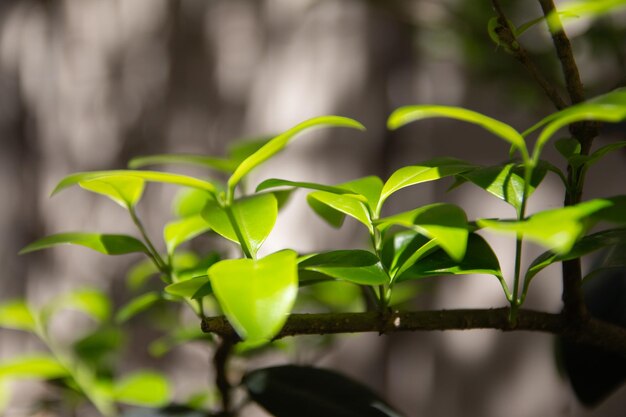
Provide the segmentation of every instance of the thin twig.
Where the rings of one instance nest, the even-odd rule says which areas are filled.
[[[504,331],[534,331],[551,333],[562,336],[574,342],[583,343],[619,353],[626,358],[626,329],[609,323],[594,319],[573,323],[563,314],[555,314],[523,309],[518,310],[517,319],[514,323],[509,320],[510,308],[498,308],[494,309],[472,309],[401,312],[395,311],[382,314],[377,312],[308,314],[291,314],[285,325],[275,339],[298,335],[379,332],[380,334],[404,331],[463,330],[478,329],[496,329]],[[205,318],[202,323],[203,331],[217,334],[232,340],[238,340],[238,336],[224,316]]]
[[[227,363],[231,353],[234,344],[233,337],[228,335],[221,335],[222,339],[218,345],[213,357],[213,366],[215,370],[215,383],[218,390],[220,392],[222,405],[222,415],[229,415],[231,406],[230,392],[231,386],[228,380],[227,371]]]
[[[498,17],[499,27],[497,31],[498,36],[502,42],[506,44],[507,48],[512,54],[517,61],[519,61],[533,79],[542,89],[550,100],[558,110],[565,108],[567,104],[562,98],[552,82],[550,82],[544,77],[539,69],[531,58],[527,51],[521,44],[513,31],[499,1],[500,0],[492,0],[493,7]]]

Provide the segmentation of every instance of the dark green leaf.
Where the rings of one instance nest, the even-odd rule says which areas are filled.
[[[389,279],[387,275],[384,271],[376,255],[370,252],[362,250],[338,250],[314,255],[299,263],[299,269],[316,272],[337,279],[364,285],[380,285],[388,283]]]
[[[289,365],[283,366],[261,369],[246,374],[243,379],[243,383],[252,399],[265,408],[268,412],[277,417],[397,417],[402,416],[368,388],[333,371],[302,366]]]
[[[208,275],[204,275],[196,277],[183,281],[174,283],[169,285],[165,287],[165,291],[170,294],[181,297],[190,298],[194,297],[197,291],[206,284],[209,283],[209,279]]]
[[[204,156],[200,155],[186,154],[162,154],[158,155],[155,155],[136,157],[131,160],[128,165],[130,169],[136,169],[151,165],[174,164],[181,164],[202,166],[205,167],[228,173],[233,172],[236,167],[236,163],[227,159]]]
[[[423,257],[440,248],[435,239],[431,239],[415,231],[407,230],[395,233],[390,237],[386,239],[383,245],[382,258],[393,280],[408,268]]]
[[[103,234],[91,233],[76,232],[72,233],[61,233],[48,236],[30,244],[18,252],[22,254],[66,244],[81,245],[108,255],[117,255],[138,252],[148,253],[147,249],[143,243],[134,237],[123,235]]]
[[[156,357],[161,357],[176,347],[188,342],[202,340],[207,341],[211,340],[211,335],[205,333],[196,325],[191,327],[183,327],[175,329],[169,334],[152,342],[149,347],[150,354]]]
[[[307,197],[307,201],[314,211],[330,224],[338,228],[341,225],[346,214],[356,219],[365,225],[371,230],[372,224],[368,210],[362,199],[364,197],[352,194],[344,194],[340,195],[322,191],[311,192]]]
[[[119,328],[103,327],[105,328],[99,328],[95,331],[80,339],[73,344],[73,350],[78,357],[84,362],[95,365],[105,357],[116,351],[121,347],[123,339],[123,334]]]
[[[440,250],[430,254],[422,258],[408,268],[396,278],[396,282],[404,281],[426,277],[449,275],[478,274],[482,274],[493,275],[500,278],[502,275],[497,257],[486,241],[478,235],[474,234],[469,234],[467,250],[464,258],[459,262],[455,261],[444,251]]]
[[[577,139],[570,137],[558,139],[555,143],[555,147],[561,155],[568,159],[575,155],[579,155],[581,148],[580,142]]]
[[[317,190],[330,192],[336,194],[351,194],[354,192],[343,187],[337,186],[330,186],[321,184],[306,182],[302,182],[292,181],[281,179],[272,178],[264,181],[257,186],[256,191],[257,192],[263,191],[268,189],[287,186],[288,187],[293,187],[300,188]]]
[[[121,308],[116,314],[115,321],[120,324],[127,321],[131,318],[140,313],[146,310],[162,299],[160,294],[156,292],[148,292],[137,297],[133,299]]]

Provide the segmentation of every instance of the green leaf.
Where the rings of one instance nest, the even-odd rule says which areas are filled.
[[[147,258],[142,260],[134,265],[129,271],[126,277],[127,283],[128,288],[132,291],[136,291],[142,287],[143,287],[150,277],[159,273],[160,272],[154,263],[152,259]]]
[[[343,188],[339,186],[330,186],[316,183],[291,181],[282,179],[278,179],[272,178],[273,179],[268,179],[259,184],[256,189],[256,192],[258,192],[273,188],[282,187],[284,186],[324,191],[336,194],[353,194],[353,191]]]
[[[387,275],[384,271],[376,255],[370,252],[362,250],[340,250],[322,253],[309,257],[299,263],[299,269],[317,272],[335,279],[343,280],[364,285],[379,285],[386,284],[390,281]]]
[[[195,215],[171,222],[166,225],[163,232],[167,250],[170,255],[173,254],[176,249],[179,245],[200,235],[210,230],[210,227],[207,222],[203,219],[201,215]]]
[[[272,230],[276,221],[278,210],[276,197],[271,193],[263,193],[240,199],[234,201],[230,208],[223,208],[216,202],[209,202],[202,212],[202,216],[214,231],[224,237],[249,249],[254,256]],[[236,229],[232,221],[236,222]]]
[[[201,340],[208,341],[212,339],[210,335],[203,332],[198,325],[190,327],[185,327],[174,329],[171,333],[152,342],[149,346],[149,351],[152,356],[157,357],[161,357],[166,354],[174,348],[188,342]]]
[[[203,190],[208,192],[212,195],[215,195],[216,189],[212,183],[195,178],[179,174],[168,173],[153,171],[123,170],[114,170],[110,171],[100,171],[84,172],[72,174],[61,180],[51,194],[54,195],[66,188],[86,181],[98,179],[104,179],[111,176],[117,176],[138,178],[150,182],[169,183]]]
[[[565,14],[573,16],[592,16],[597,17],[614,11],[621,7],[626,6],[626,0],[571,0],[559,3],[559,14],[565,13]]]
[[[542,127],[544,127],[538,138],[533,151],[533,160],[538,161],[542,150],[549,139],[560,129],[570,124],[585,120],[592,120],[618,123],[626,118],[626,88],[620,88],[609,93],[584,102],[569,107],[545,118],[521,134],[525,136]]]
[[[133,299],[122,307],[117,313],[115,319],[116,323],[120,324],[125,322],[136,315],[148,309],[163,298],[161,296],[158,292],[148,292]]]
[[[368,227],[368,229],[372,229],[372,222],[370,219],[370,215],[366,206],[362,201],[361,196],[350,194],[335,194],[324,191],[315,191],[307,195],[307,202],[314,211],[330,224],[335,227],[341,226],[346,214],[356,219]]]
[[[621,142],[612,143],[599,148],[590,155],[586,161],[586,165],[590,166],[600,160],[604,156],[609,153],[622,148],[626,146],[626,141],[619,141]]]
[[[171,284],[165,287],[165,291],[170,294],[173,295],[186,298],[193,298],[197,291],[206,284],[210,282],[208,275],[204,275],[196,277],[183,281]]]
[[[390,275],[393,280],[420,259],[433,251],[440,249],[437,243],[436,239],[431,239],[417,232],[411,230],[407,230],[395,233],[391,236],[386,238],[383,244],[381,260],[386,265]]]
[[[480,168],[460,175],[491,194],[513,206],[516,210],[520,209],[522,202],[525,182],[524,177],[524,168],[518,164],[510,163],[504,165]],[[530,196],[541,182],[545,176],[547,169],[542,163],[534,169],[531,178],[528,191]]]
[[[30,355],[21,356],[9,359],[0,363],[0,379],[6,378],[17,379],[27,378],[46,379],[52,379],[64,377],[68,375],[68,371],[51,356],[42,354]]]
[[[230,159],[238,165],[251,155],[255,153],[275,136],[267,136],[254,139],[249,139],[237,140],[233,142],[228,147],[227,153]]]
[[[449,275],[480,274],[493,275],[500,278],[502,274],[497,257],[486,241],[478,235],[474,234],[469,234],[467,249],[465,256],[460,262],[454,260],[442,250],[437,251],[426,256],[419,260],[407,269],[396,278],[396,282],[400,282],[427,277]]]
[[[515,233],[524,237],[560,254],[564,254],[570,251],[575,243],[583,234],[589,226],[587,220],[594,214],[598,215],[601,210],[611,206],[612,202],[607,199],[596,199],[572,206],[544,211],[538,213],[525,220],[521,221],[487,220],[477,220],[478,225],[498,232]]]
[[[379,212],[382,205],[390,195],[403,188],[418,184],[425,182],[437,180],[449,176],[458,174],[467,171],[476,167],[476,166],[468,162],[452,158],[438,158],[424,162],[419,165],[409,166],[401,168],[393,173],[384,185],[381,194],[377,212]]]
[[[347,182],[339,185],[341,188],[345,188],[352,191],[356,196],[363,196],[370,213],[373,213],[375,208],[376,208],[380,199],[383,186],[382,180],[376,176],[369,176]]]
[[[199,189],[189,188],[182,188],[176,195],[172,203],[173,213],[176,217],[182,218],[200,214],[205,205],[210,201],[215,201],[214,196],[207,192]]]
[[[124,208],[131,208],[135,206],[141,198],[145,185],[145,181],[141,178],[131,176],[117,175],[110,175],[92,179],[85,180],[78,183],[81,188],[100,194],[107,196]]]
[[[138,252],[149,253],[144,244],[136,238],[125,235],[104,234],[77,232],[71,233],[63,233],[51,235],[43,238],[24,247],[18,254],[22,254],[66,244],[79,245],[84,246],[104,254],[111,255],[117,255]]]
[[[463,210],[459,207],[455,205],[444,203],[437,203],[381,219],[376,223],[378,228],[383,231],[394,225],[397,225],[415,230],[423,234],[432,239],[436,239],[436,243],[444,249],[451,257],[457,261],[463,260],[465,254],[469,229],[466,216]]]
[[[445,117],[472,123],[482,127],[504,140],[510,143],[522,153],[524,160],[528,160],[528,153],[524,138],[514,128],[507,124],[473,111],[457,107],[430,105],[403,106],[394,111],[390,116],[387,123],[389,129],[394,130],[416,120],[437,117]]]
[[[191,154],[160,154],[158,155],[143,156],[133,158],[128,164],[129,169],[136,169],[151,165],[174,164],[178,164],[193,165],[205,167],[228,173],[233,172],[237,165],[232,161],[228,159],[211,157]]]
[[[36,328],[36,322],[33,313],[24,300],[14,300],[1,304],[0,305],[0,327],[11,329],[34,332]]]
[[[626,229],[614,229],[603,231],[586,236],[581,239],[566,253],[559,254],[549,251],[543,253],[532,261],[526,273],[525,279],[528,285],[531,279],[542,270],[553,263],[576,259],[588,254],[606,247],[618,245],[626,242]]]
[[[558,139],[555,143],[555,147],[560,154],[569,160],[572,156],[580,154],[581,148],[580,142],[577,139],[570,137]]]
[[[88,366],[95,367],[106,357],[116,352],[122,345],[124,337],[123,333],[119,328],[105,327],[100,327],[93,332],[75,342],[72,347],[75,354],[84,362],[88,364]]]
[[[103,322],[109,319],[111,312],[111,302],[105,293],[99,290],[93,289],[82,289],[65,293],[54,299],[42,310],[42,317],[46,323],[50,316],[59,310],[66,309],[77,310],[91,317],[98,322]]]
[[[302,366],[288,365],[256,370],[246,374],[243,379],[243,384],[247,390],[250,398],[262,406],[272,415],[278,417],[316,417],[320,416],[329,417],[402,417],[399,413],[394,410],[382,399],[365,386],[333,371]]]
[[[209,268],[208,272],[214,292],[224,313],[242,339],[255,343],[260,343],[268,341],[280,331],[295,301],[298,287],[296,252],[289,250],[285,250],[271,254],[259,260],[245,259],[227,260],[219,262]]]
[[[146,371],[141,371],[128,376],[115,383],[113,389],[113,396],[116,401],[128,404],[146,406],[161,406],[169,402],[170,394],[170,390],[168,382],[163,375],[159,373]]]
[[[305,130],[316,127],[328,126],[345,127],[355,128],[360,130],[364,130],[363,125],[356,121],[348,118],[336,116],[323,116],[310,119],[301,123],[272,139],[251,155],[246,158],[236,169],[228,181],[228,186],[229,194],[232,196],[236,186],[241,180],[245,176],[256,167],[282,150],[296,135]]]

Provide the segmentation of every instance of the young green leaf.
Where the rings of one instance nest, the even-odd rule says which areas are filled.
[[[370,252],[362,250],[339,250],[314,255],[300,262],[298,266],[300,270],[313,271],[337,279],[364,285],[378,285],[387,284],[389,280],[388,276],[384,271],[376,255]]]
[[[277,216],[278,210],[276,197],[271,193],[263,193],[240,199],[234,201],[230,207],[226,208],[221,207],[217,202],[208,202],[202,212],[202,216],[214,231],[224,237],[247,248],[253,257],[273,229]]]
[[[322,184],[306,182],[299,182],[272,178],[264,181],[257,186],[256,191],[257,192],[263,191],[268,189],[287,186],[288,187],[292,187],[324,191],[336,194],[353,194],[353,191],[339,186],[330,186]]]
[[[193,298],[196,293],[199,289],[205,285],[210,282],[208,275],[205,275],[196,277],[183,281],[171,284],[165,287],[165,291],[170,294],[173,295],[186,298]]]
[[[82,188],[108,197],[124,208],[130,209],[136,205],[142,196],[145,185],[145,181],[141,178],[131,176],[117,175],[112,175],[81,181],[77,184]]]
[[[242,139],[234,141],[228,147],[227,154],[231,161],[232,161],[236,164],[235,168],[242,162],[251,155],[255,153],[266,144],[275,136],[266,136],[254,139]]]
[[[386,265],[390,275],[393,280],[420,259],[432,252],[440,248],[437,243],[436,239],[432,239],[412,230],[405,230],[393,234],[384,241],[382,251],[382,262]]]
[[[116,401],[127,404],[157,407],[168,403],[170,396],[170,391],[169,384],[165,377],[159,373],[146,371],[141,371],[132,374],[115,383],[113,387],[113,397]]]
[[[351,194],[335,194],[324,191],[316,191],[307,195],[307,202],[314,211],[330,224],[335,227],[341,226],[346,215],[353,217],[368,227],[368,229],[372,229],[372,223],[368,209],[362,200],[362,196]]]
[[[437,203],[381,219],[376,223],[377,227],[383,232],[393,225],[397,225],[415,230],[423,234],[432,239],[436,239],[436,243],[444,249],[454,260],[458,261],[462,260],[465,255],[469,231],[469,227],[465,213],[461,208],[455,205],[444,203]]]
[[[15,357],[0,363],[0,379],[8,378],[15,379],[31,378],[42,379],[53,379],[68,376],[68,371],[56,360],[50,356],[42,354],[31,355]]]
[[[298,287],[296,252],[289,250],[285,250],[271,254],[259,260],[245,259],[226,260],[217,263],[209,268],[208,272],[213,290],[224,313],[242,339],[255,343],[262,343],[268,341],[279,332],[294,304]]]
[[[377,206],[380,199],[383,186],[382,180],[376,176],[368,176],[340,184],[340,187],[353,191],[353,195],[362,196],[367,207],[369,213],[374,213],[374,210]]]
[[[250,397],[274,416],[281,417],[401,417],[401,415],[368,388],[333,371],[302,366],[289,365],[256,370],[244,375],[243,384],[247,390]]]
[[[203,190],[215,196],[216,188],[212,183],[195,178],[179,174],[168,173],[153,171],[123,170],[114,170],[110,171],[96,171],[71,174],[60,181],[51,194],[54,195],[71,186],[90,180],[101,179],[112,176],[117,177],[129,177],[138,178],[150,182],[169,183]]]
[[[129,271],[126,277],[127,287],[132,291],[136,291],[145,285],[145,284],[152,276],[157,274],[160,272],[154,263],[152,259],[148,258],[144,258],[139,262],[134,265]]]
[[[119,324],[123,323],[138,314],[148,309],[163,299],[159,293],[155,292],[148,292],[133,299],[122,307],[117,313],[115,317],[115,322]]]
[[[469,234],[467,249],[465,256],[460,262],[454,260],[444,251],[440,250],[432,253],[422,258],[408,268],[396,278],[396,282],[399,282],[427,277],[449,275],[480,274],[493,275],[497,277],[503,277],[498,260],[494,252],[485,240],[480,236],[476,234]]]
[[[155,155],[136,157],[130,160],[127,166],[131,169],[136,169],[151,165],[174,164],[196,165],[213,169],[219,171],[229,173],[233,172],[237,165],[232,161],[228,159],[189,154],[158,154],[160,155]]]
[[[22,254],[66,244],[79,245],[86,247],[107,255],[117,255],[138,252],[150,253],[142,242],[133,237],[125,235],[101,234],[94,233],[74,232],[72,233],[64,233],[56,234],[45,237],[30,244],[23,248],[18,254]]]
[[[361,130],[365,129],[363,125],[356,121],[348,118],[336,116],[323,116],[310,119],[301,123],[272,139],[254,153],[246,158],[236,169],[228,181],[228,187],[229,195],[232,196],[235,188],[240,181],[245,176],[256,167],[282,150],[296,135],[305,130],[312,128],[326,126],[346,127],[355,128]]]
[[[518,210],[522,203],[525,182],[524,178],[523,167],[513,163],[509,163],[504,165],[481,168],[477,169],[461,174],[461,176],[500,199],[506,202]],[[544,178],[547,170],[544,164],[539,164],[533,171],[528,189],[529,197]]]
[[[105,293],[99,290],[93,289],[81,289],[65,293],[54,299],[42,310],[42,317],[44,322],[47,322],[50,316],[62,309],[69,309],[79,311],[89,316],[98,322],[104,322],[109,319],[111,312],[111,302]]]
[[[489,117],[473,111],[458,107],[429,105],[417,105],[413,106],[406,106],[395,110],[390,116],[387,123],[389,129],[394,130],[416,120],[437,117],[445,117],[472,123],[480,126],[508,142],[521,152],[524,160],[528,160],[528,153],[525,141],[518,131],[509,125]]]
[[[403,188],[425,182],[437,180],[449,176],[459,174],[477,167],[475,165],[468,162],[453,158],[437,158],[422,163],[418,165],[403,167],[393,173],[384,185],[381,194],[377,212],[379,212],[381,207],[384,202],[390,195]]]
[[[179,245],[200,235],[210,230],[209,224],[205,221],[201,215],[192,216],[170,222],[165,227],[163,232],[168,254],[172,255]]]
[[[36,328],[36,321],[33,313],[24,300],[13,300],[2,304],[0,304],[0,327],[5,328],[33,332]]]
[[[600,215],[601,210],[612,206],[612,202],[607,199],[596,199],[572,206],[544,211],[538,213],[525,220],[520,221],[489,220],[485,219],[476,221],[479,225],[498,232],[515,233],[539,244],[559,254],[567,254],[589,226],[588,219],[595,215]]]
[[[205,205],[210,201],[215,201],[215,197],[211,194],[203,190],[191,188],[184,188],[179,190],[172,203],[172,211],[175,216],[181,218],[200,214]]]

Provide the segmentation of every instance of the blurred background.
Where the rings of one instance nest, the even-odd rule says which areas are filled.
[[[4,0],[0,3],[0,204],[0,301],[24,297],[36,306],[69,289],[93,286],[110,293],[117,307],[129,299],[125,278],[128,268],[138,260],[133,255],[111,258],[75,246],[17,257],[20,247],[47,234],[77,230],[113,233],[135,233],[126,212],[108,200],[76,188],[49,199],[49,192],[64,175],[79,171],[123,168],[133,156],[170,152],[223,155],[234,139],[276,134],[309,117],[333,113],[354,118],[366,125],[366,133],[332,129],[307,135],[250,178],[253,185],[269,177],[334,184],[373,174],[385,177],[402,166],[445,155],[491,165],[507,159],[508,146],[476,127],[443,120],[423,121],[394,132],[386,131],[386,118],[397,106],[426,103],[462,106],[488,114],[522,130],[555,110],[515,59],[490,41],[486,27],[492,12],[490,1],[444,0]],[[580,406],[554,365],[551,335],[470,331],[336,337],[323,347],[311,347],[303,340],[297,354],[292,350],[258,356],[250,362],[234,360],[234,372],[291,361],[333,368],[366,383],[408,416],[522,417],[529,416],[624,416],[626,389],[621,389],[593,411]],[[594,19],[571,19],[567,24],[588,96],[596,96],[626,83],[626,17],[622,11]],[[165,370],[174,383],[178,401],[209,387],[211,348],[194,342],[156,359],[148,354],[147,346],[160,332],[140,316],[125,325],[132,337],[123,350],[120,368],[152,367]],[[264,247],[266,254],[289,246],[301,252],[365,246],[367,235],[356,222],[347,221],[341,230],[332,230],[310,211],[301,192],[294,195]],[[438,279],[419,288],[413,308],[497,307],[507,303],[496,280],[485,275]],[[450,181],[408,188],[389,201],[388,213],[440,200],[461,204],[471,218],[515,216],[509,207],[469,184],[446,193]],[[626,193],[624,154],[616,152],[590,171],[585,198]],[[156,240],[163,224],[171,218],[175,187],[151,185],[138,210]],[[540,23],[521,39],[549,78],[561,85],[559,69],[546,28]],[[535,281],[527,300],[528,307],[557,312],[560,308],[559,267],[553,266]],[[32,401],[52,395],[43,384],[21,383],[13,392],[7,416],[32,415]],[[0,332],[0,359],[43,348],[32,336],[4,330]],[[549,175],[530,201],[530,211],[561,205],[563,197],[557,178]],[[541,15],[538,2],[504,2],[505,9],[516,24]],[[60,340],[70,340],[90,323],[71,315],[62,315],[53,327]],[[485,234],[498,253],[506,275],[511,276],[513,240]],[[626,137],[618,127],[606,128],[597,145]],[[563,159],[550,148],[545,157],[563,169]],[[179,172],[207,176],[208,171],[171,167]],[[264,416],[261,410],[248,405],[243,416]],[[529,263],[541,250],[531,246],[524,253]],[[207,238],[195,245],[209,247],[215,242]]]

